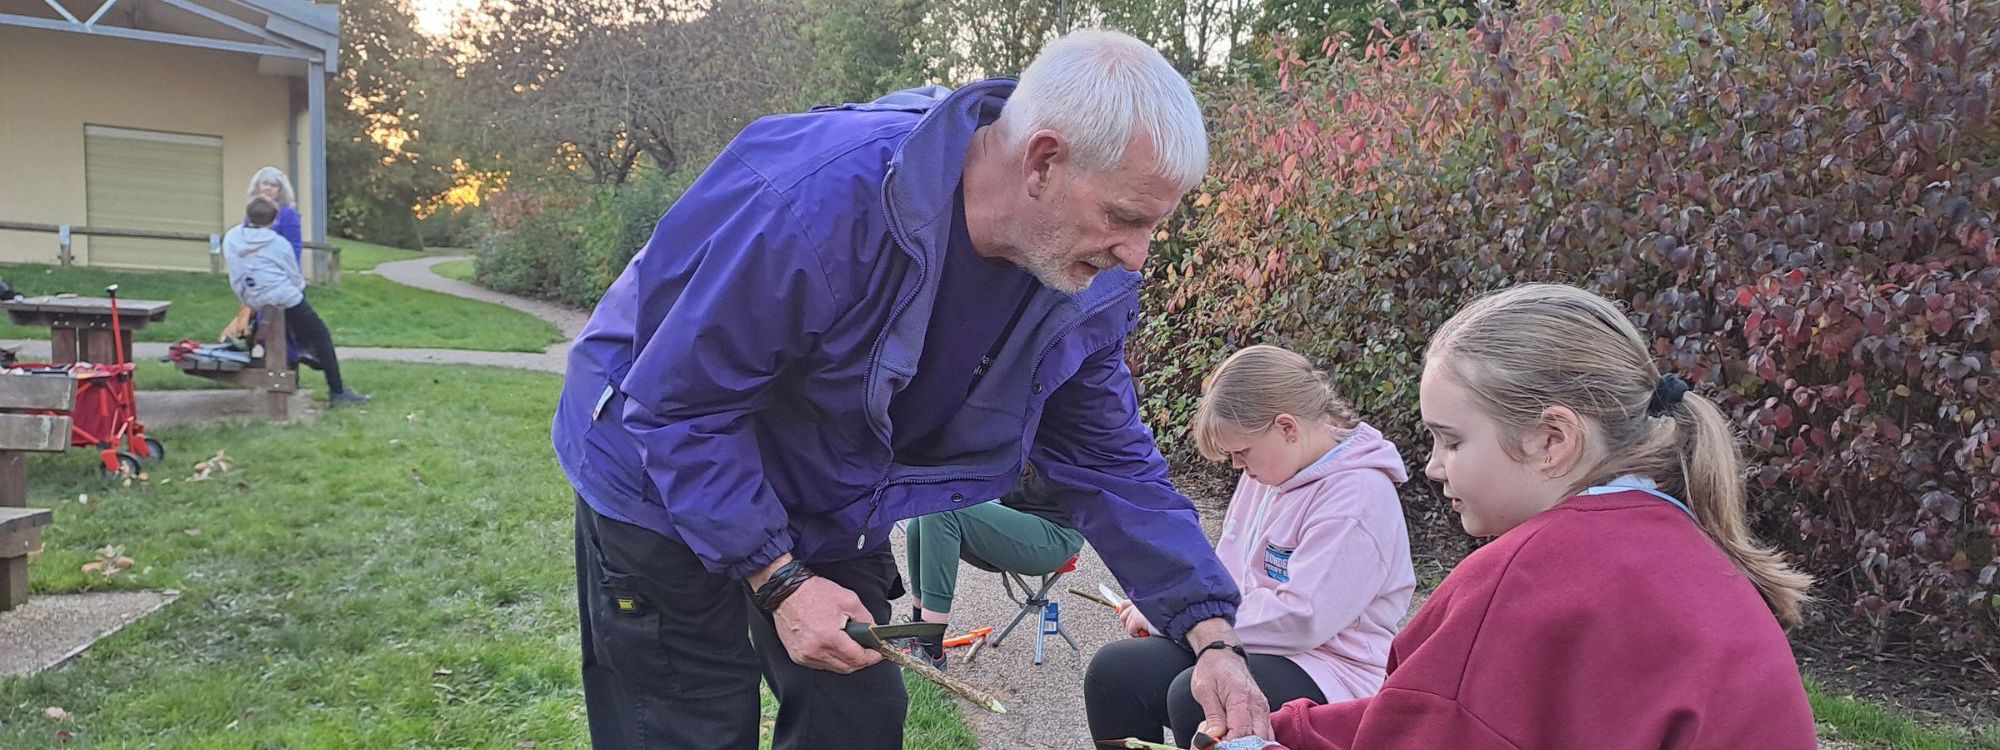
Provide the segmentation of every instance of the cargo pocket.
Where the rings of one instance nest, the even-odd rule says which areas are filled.
[[[628,684],[663,687],[667,684],[664,680],[671,660],[660,639],[661,613],[640,588],[636,576],[606,569],[599,565],[597,600],[592,608],[593,655],[597,663],[607,666]]]

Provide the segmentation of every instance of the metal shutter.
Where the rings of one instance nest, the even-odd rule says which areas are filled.
[[[87,224],[93,227],[219,233],[223,208],[222,139],[214,136],[180,134],[85,125]],[[87,244],[89,265],[208,270],[210,250],[204,242],[92,236]]]

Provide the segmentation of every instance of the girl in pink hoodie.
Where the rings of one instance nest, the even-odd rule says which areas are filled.
[[[1191,428],[1200,452],[1212,460],[1227,460],[1242,473],[1228,509],[1216,552],[1243,592],[1235,623],[1253,675],[1273,707],[1293,699],[1340,701],[1374,694],[1384,679],[1390,641],[1409,606],[1415,585],[1407,532],[1395,486],[1408,478],[1401,455],[1377,430],[1359,420],[1350,405],[1333,394],[1325,376],[1300,355],[1278,347],[1261,345],[1240,350],[1222,363],[1211,376]],[[1179,643],[1143,634],[1158,631],[1130,604],[1120,607],[1120,618],[1134,639],[1108,645],[1095,655],[1085,677],[1086,708],[1093,737],[1102,740],[1140,739],[1159,743],[1166,724],[1185,747],[1204,715],[1189,691],[1195,656]]]
[[[1392,645],[1387,682],[1375,697],[1323,705],[1298,700],[1282,706],[1271,719],[1278,741],[1291,750],[1807,750],[1816,748],[1813,718],[1783,627],[1797,624],[1810,581],[1749,533],[1739,449],[1724,413],[1677,376],[1658,371],[1648,341],[1610,301],[1574,287],[1537,284],[1513,287],[1475,302],[1448,321],[1430,341],[1420,385],[1421,414],[1436,441],[1425,473],[1440,484],[1469,534],[1496,538],[1458,564]]]

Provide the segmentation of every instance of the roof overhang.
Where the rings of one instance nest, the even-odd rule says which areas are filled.
[[[0,13],[0,26],[14,26],[259,55],[259,71],[274,75],[305,76],[313,63],[323,64],[327,73],[336,72],[339,47],[338,6],[297,0],[43,0],[43,12],[37,15]]]

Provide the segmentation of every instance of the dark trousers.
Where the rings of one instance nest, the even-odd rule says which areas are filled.
[[[653,531],[600,516],[581,499],[577,501],[576,547],[582,646],[582,672],[592,745],[599,750],[670,748],[756,749],[760,719],[758,681],[761,673],[779,702],[772,750],[817,748],[900,749],[908,700],[898,667],[886,661],[848,676],[799,666],[790,659],[769,618],[753,607],[744,581],[708,572],[688,547]],[[889,622],[890,601],[903,595],[900,576],[887,544],[858,559],[812,566],[816,573],[853,591],[881,625]]]
[[[298,304],[285,309],[284,313],[288,336],[307,352],[312,353],[317,359],[326,379],[329,395],[338,394],[345,391],[330,331],[324,322],[306,301],[302,300]]]
[[[1131,737],[1155,743],[1163,741],[1162,726],[1171,727],[1181,747],[1188,747],[1205,713],[1192,696],[1190,687],[1195,659],[1190,649],[1158,636],[1112,642],[1098,651],[1086,671],[1084,687],[1087,719],[1092,739],[1113,740]],[[1301,697],[1324,703],[1324,696],[1307,673],[1287,658],[1264,654],[1251,654],[1247,661],[1253,677],[1273,709]]]

